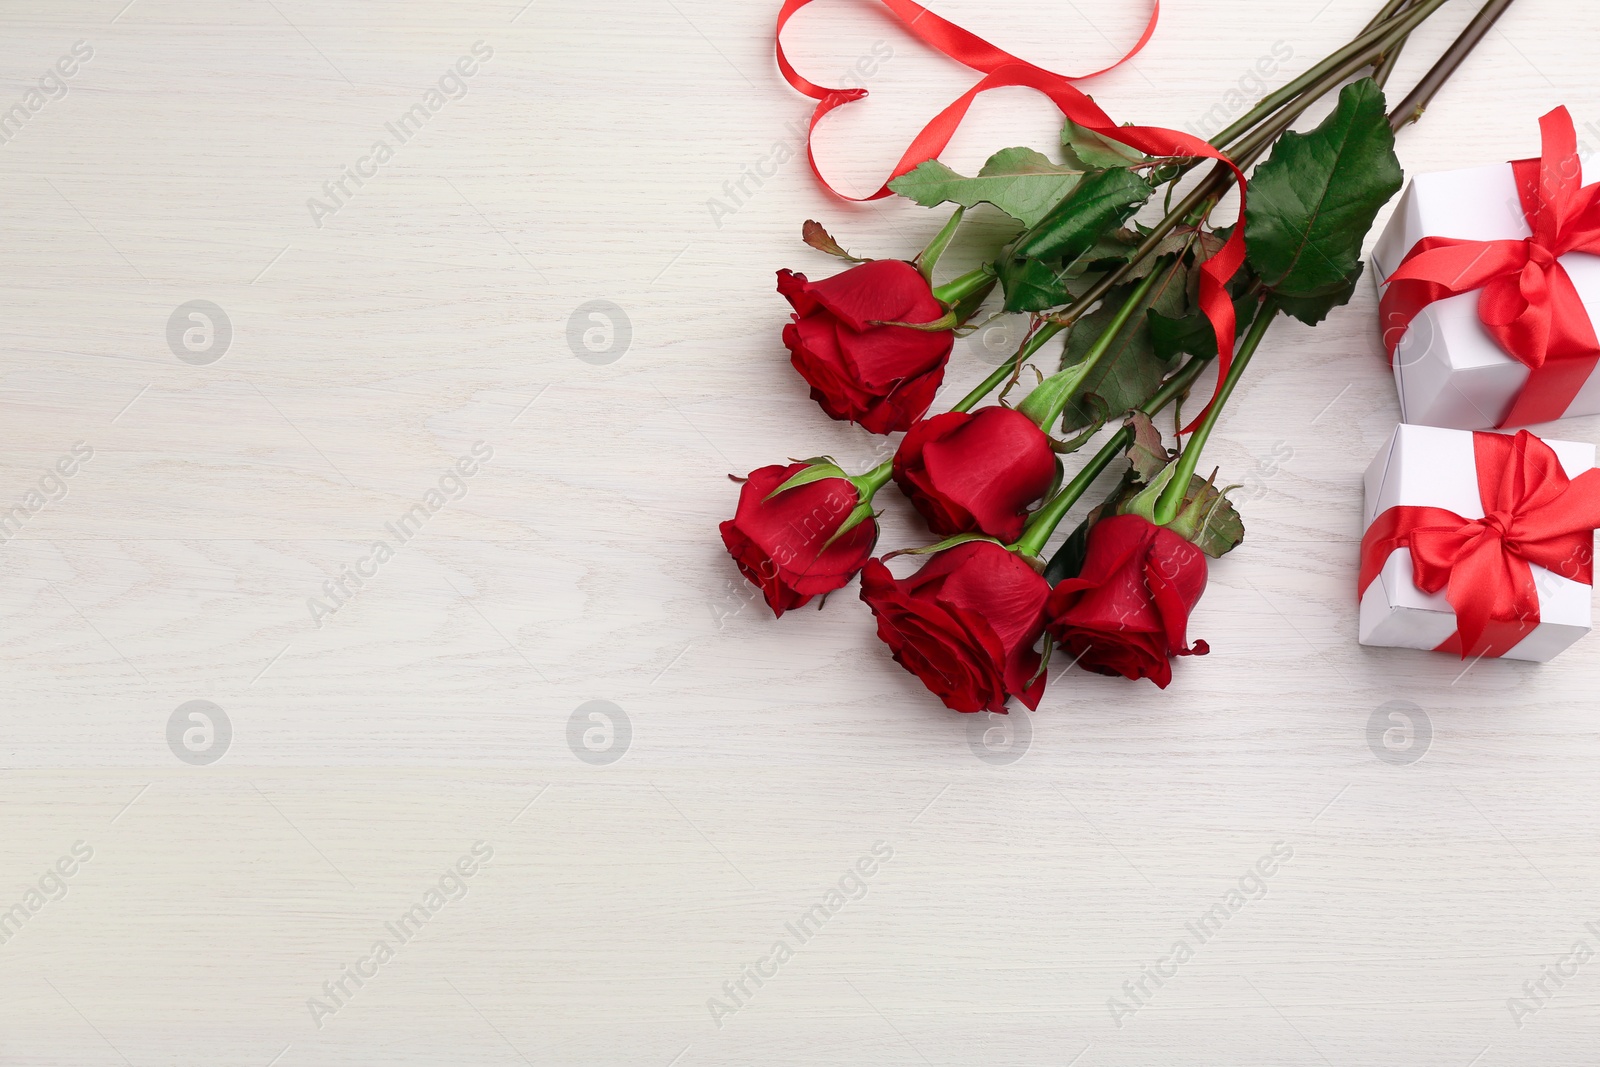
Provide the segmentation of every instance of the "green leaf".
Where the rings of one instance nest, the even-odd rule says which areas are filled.
[[[1087,553],[1088,535],[1095,515],[1091,515],[1078,525],[1047,563],[1043,576],[1054,587],[1062,581],[1077,577],[1081,572]]]
[[[1370,77],[1345,87],[1334,112],[1317,128],[1306,134],[1286,132],[1249,182],[1246,233],[1249,262],[1271,290],[1289,298],[1323,297],[1343,290],[1359,264],[1362,244],[1379,210],[1403,185],[1403,173],[1395,151],[1382,91]]]
[[[1120,267],[1144,239],[1141,235],[1131,229],[1119,228],[1103,234],[1090,249],[1071,265],[1075,270],[1083,272],[1108,270]],[[1138,272],[1151,261],[1147,260],[1133,266],[1132,270]]]
[[[1068,161],[1081,164],[1085,169],[1098,168],[1125,168],[1148,162],[1148,157],[1133,148],[1105,137],[1075,123],[1069,118],[1064,121],[1061,140]]]
[[[1317,297],[1277,297],[1276,303],[1286,313],[1310,326],[1318,326],[1335,308],[1345,305],[1353,296],[1364,269],[1364,264],[1358,263],[1356,269],[1339,290]]]
[[[1191,230],[1179,229],[1168,234],[1159,241],[1150,255],[1134,266],[1124,280],[1136,281],[1145,277],[1160,265],[1162,258],[1192,250],[1199,251],[1216,242],[1211,234],[1203,231],[1197,234]],[[1131,235],[1134,248],[1144,241],[1146,235],[1131,231],[1122,231]]]
[[[937,160],[929,160],[889,183],[891,190],[926,207],[949,201],[971,208],[980,202],[991,204],[1028,226],[1033,226],[1077,184],[1084,168],[1058,165],[1033,149],[1018,147],[1001,150],[989,159],[976,177],[970,178],[958,174]]]
[[[1128,420],[1128,426],[1133,431],[1134,439],[1127,453],[1134,477],[1141,483],[1147,483],[1158,475],[1173,459],[1165,445],[1163,437],[1150,416],[1140,410],[1134,410]]]
[[[1149,326],[1153,344],[1158,357],[1169,362],[1181,354],[1213,358],[1218,354],[1215,331],[1209,319],[1200,310],[1196,309],[1184,318],[1170,318],[1153,310],[1149,316]],[[1233,301],[1238,331],[1242,332],[1249,327],[1259,307],[1259,301],[1253,297],[1241,297]]]
[[[961,533],[934,544],[898,550],[884,554],[881,558],[885,561],[903,555],[929,555],[972,542],[985,541],[1006,547],[999,540],[980,533]]]
[[[1117,169],[1090,172],[1037,224],[1018,243],[1012,254],[1026,258],[1044,258],[1072,262],[1090,251],[1102,237],[1127,221],[1151,197],[1152,189],[1140,176],[1128,170]]]
[[[868,521],[875,521],[881,513],[873,510],[872,501],[868,499],[858,504],[845,521],[828,539],[823,546],[825,550],[855,528]]]
[[[1242,519],[1225,494],[1227,490],[1218,490],[1210,483],[1196,476],[1191,478],[1190,490],[1183,509],[1168,528],[1195,544],[1209,557],[1219,558],[1243,543],[1245,531]]]
[[[1072,454],[1080,450],[1092,440],[1103,428],[1110,415],[1109,409],[1105,407],[1104,402],[1095,394],[1088,394],[1082,398],[1084,402],[1095,407],[1094,421],[1079,432],[1077,436],[1065,441],[1051,438],[1051,447],[1058,457],[1058,468],[1060,464],[1059,456]]]
[[[1068,285],[1070,279],[1059,263],[1035,259],[1005,258],[997,264],[999,277],[1005,293],[1005,310],[1011,312],[1041,311],[1068,303],[1072,298]]]
[[[1176,473],[1179,458],[1168,451],[1161,433],[1150,417],[1141,411],[1133,411],[1127,425],[1134,432],[1134,441],[1127,452],[1131,467],[1124,479],[1122,488],[1106,505],[1120,514],[1137,514],[1153,522],[1153,506]],[[1169,529],[1200,547],[1208,555],[1218,558],[1242,542],[1244,534],[1242,520],[1225,495],[1227,490],[1220,491],[1208,480],[1192,475],[1184,503]]]
[[[1176,519],[1167,528],[1190,541],[1212,558],[1219,558],[1242,543],[1245,531],[1242,520],[1223,491],[1219,491],[1212,483],[1197,476],[1192,476],[1183,504]],[[1154,523],[1154,506],[1177,471],[1180,461],[1174,460],[1149,481],[1145,488],[1119,505],[1117,513],[1138,515]]]
[[[1082,364],[1068,366],[1040,382],[1029,392],[1026,399],[1015,409],[1038,424],[1044,425],[1061,404],[1079,391],[1090,368]]]
[[[830,462],[807,461],[812,463],[776,488],[764,499],[769,500],[789,490],[820,481],[838,478],[848,480],[848,475],[840,468]]]
[[[1090,289],[1108,271],[1119,267],[1144,238],[1130,230],[1118,229],[1102,236],[1088,252],[1064,267],[1057,261],[1001,260],[998,269],[1002,276],[1011,275],[1011,288],[1017,291],[1015,310],[1038,311],[1062,306],[1073,302]],[[1125,280],[1131,282],[1142,280],[1158,263],[1158,256],[1151,256],[1134,267]]]
[[[1104,359],[1085,377],[1063,415],[1061,430],[1066,434],[1093,423],[1099,410],[1120,412],[1141,406],[1158,390],[1171,365],[1155,351],[1147,315],[1151,309],[1169,317],[1183,316],[1187,307],[1185,272],[1177,258],[1169,258],[1162,266],[1168,275],[1155,285]],[[1069,335],[1062,367],[1081,362],[1121,308],[1134,294],[1137,285],[1125,285],[1114,288],[1098,310],[1079,321]],[[1089,401],[1089,393],[1097,396],[1104,409]]]

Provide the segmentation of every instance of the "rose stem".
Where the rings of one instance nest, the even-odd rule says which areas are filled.
[[[1020,365],[1062,329],[1072,325],[1122,281],[1133,268],[1149,256],[1178,224],[1192,215],[1206,216],[1226,181],[1227,169],[1220,167],[1168,213],[1123,265],[1101,279],[1067,310],[1051,318],[1047,324],[1030,335],[1020,351],[1000,367],[952,410],[965,412],[984,398]],[[1383,31],[1396,29],[1388,17],[1408,0],[1391,0],[1354,42],[1333,54],[1257,106],[1212,141],[1220,148],[1305,92],[1307,107],[1376,57],[1370,54],[1374,44],[1388,41]],[[1403,32],[1407,35],[1446,0],[1428,0],[1427,13],[1406,22]],[[1350,56],[1361,57],[1363,61],[1352,68]],[[1305,110],[1302,106],[1289,121]],[[1281,133],[1287,122],[1274,133]]]
[[[932,290],[934,297],[947,307],[952,306],[981,288],[995,276],[992,266],[984,265]]]
[[[1209,410],[1184,447],[1171,481],[1156,503],[1153,515],[1155,525],[1166,526],[1175,520],[1181,508],[1205,444],[1223,409],[1279,311],[1274,298],[1269,296],[1262,306]]]
[[[1306,93],[1291,106],[1285,108],[1270,121],[1240,140],[1229,151],[1243,170],[1251,163],[1320,97],[1340,85],[1370,63],[1363,55],[1351,60],[1342,67],[1333,71],[1317,86]],[[1396,31],[1387,38],[1385,44],[1391,55],[1405,43],[1416,27],[1412,26]],[[1419,8],[1409,8],[1406,17],[1414,16]]]
[[[1367,32],[1394,16],[1396,12],[1407,4],[1410,0],[1387,0],[1386,4],[1374,18],[1368,23],[1363,32]]]
[[[1245,138],[1233,152],[1262,150],[1312,103],[1343,83],[1352,74],[1373,62],[1391,42],[1398,43],[1448,0],[1428,0],[1361,37],[1268,98],[1210,143],[1224,145],[1292,101],[1299,104],[1287,121],[1269,123],[1270,135],[1265,141],[1253,136]],[[1231,179],[1231,171],[1221,163],[1157,224],[1125,263],[1103,277],[1070,307],[1051,318],[1070,326],[1126,277],[1133,267],[1148,256],[1175,227],[1192,216],[1205,217]],[[1241,159],[1241,169],[1254,159]]]
[[[1395,110],[1391,117],[1391,124],[1396,130],[1420,118],[1424,110],[1464,60],[1515,0],[1489,0],[1413,91]]]
[[[971,392],[949,410],[956,412],[966,412],[986,397],[1027,359],[1037,352],[1046,342],[1066,328],[1063,323],[1047,322],[1032,332],[1017,352],[1004,362]]]
[[[1362,55],[1371,55],[1374,60],[1386,50],[1386,42],[1395,30],[1403,26],[1408,34],[1448,0],[1426,0],[1402,14],[1393,14],[1400,6],[1396,0],[1389,0],[1388,4],[1365,30],[1347,45],[1280,89],[1269,95],[1233,124],[1211,139],[1211,145],[1220,148],[1237,139],[1282,107],[1315,86],[1329,74]]]
[[[984,399],[1002,382],[1052,338],[1066,328],[1064,324],[1051,321],[1044,323],[1032,332],[1015,353],[993,371],[989,376],[949,410],[953,412],[967,412]],[[1117,334],[1131,317],[1138,302],[1148,294],[1150,284],[1159,276],[1159,272],[1153,272],[1150,278],[1109,327],[1086,358],[1098,361],[1114,341]]]
[[[1368,52],[1352,57],[1340,66],[1331,70],[1319,81],[1291,104],[1280,111],[1268,122],[1241,138],[1228,149],[1228,154],[1236,160],[1243,169],[1251,163],[1318,99],[1337,88],[1370,64],[1376,56]],[[1404,44],[1421,20],[1417,16],[1422,7],[1409,8],[1405,17],[1416,19],[1414,23],[1396,29],[1385,38],[1380,48],[1394,49]]]
[[[1133,431],[1124,425],[1112,436],[1067,485],[1037,512],[1026,529],[1023,538],[1012,548],[1024,554],[1038,556],[1061,521],[1108,465],[1132,443]],[[1179,396],[1188,391],[1203,369],[1214,357],[1192,357],[1140,410],[1152,418]]]
[[[1427,0],[1424,8],[1412,8],[1403,27],[1387,22],[1387,14],[1406,0],[1393,0],[1356,42],[1366,42],[1367,50],[1353,50],[1354,45],[1341,50],[1273,96],[1213,140],[1213,144],[1227,144],[1233,130],[1248,130],[1263,117],[1292,102],[1288,114],[1271,123],[1269,137],[1252,136],[1239,145],[1241,169],[1249,166],[1306,108],[1375,59],[1374,45],[1398,44],[1446,0]],[[1209,202],[1225,184],[1228,171],[1219,165],[1218,170],[1205,180],[1162,220],[1123,266],[1104,277],[1068,309],[1031,334],[1019,352],[1008,360],[951,410],[965,412],[982,400],[1024,361],[1064,328],[1073,324],[1158,246],[1178,223],[1193,214],[1206,215],[1214,204]],[[1374,36],[1373,27],[1390,32]]]
[[[1386,85],[1393,73],[1407,41],[1403,40],[1390,48],[1376,65],[1372,76],[1377,85],[1381,88]],[[1402,0],[1401,7],[1405,6],[1411,0]]]
[[[1370,43],[1366,52],[1356,52],[1341,65],[1331,65],[1338,55],[1352,52],[1348,47],[1300,79],[1298,83],[1309,83],[1309,87],[1269,123],[1243,140],[1234,150],[1241,170],[1247,168],[1316,100],[1341,84],[1374,59]],[[1090,301],[1100,299],[1171,231],[1181,219],[1193,215],[1203,218],[1215,204],[1217,195],[1226,183],[1229,171],[1221,165],[1158,224],[1125,265],[1104,278],[1062,315],[1051,320],[1052,324],[1071,325],[1091,306]],[[1381,40],[1391,48],[1401,44],[1414,28],[1447,0],[1428,0],[1423,4],[1409,10],[1399,26],[1374,20],[1381,28],[1387,27],[1391,32]],[[1224,144],[1227,130],[1215,140]],[[1292,90],[1296,82],[1278,94]]]
[[[1172,271],[1153,270],[1135,290],[1097,338],[1093,345],[1080,361],[1047,378],[1037,386],[1017,409],[1048,432],[1048,428],[1062,413],[1081,383],[1105,357],[1159,282],[1172,280]]]
[[[949,410],[953,412],[967,412],[990,393],[1048,341],[1066,328],[1065,324],[1047,320],[1032,332],[1019,349],[971,392]],[[1070,370],[1085,375],[1104,357],[1159,279],[1170,272],[1153,271],[1133,294],[1082,360],[1046,379],[1056,378]],[[1070,398],[1071,390],[1065,390],[1059,398],[1061,405],[1043,417],[1034,419],[1043,428],[1060,415],[1066,401]],[[1031,400],[1039,392],[1037,387],[1027,400]]]
[[[1156,509],[1157,522],[1170,522],[1176,516],[1199,461],[1199,450],[1218,419],[1218,411],[1225,405],[1278,312],[1270,298],[1260,311],[1209,413],[1183,451],[1179,467]],[[1123,426],[1071,481],[1034,516],[1015,550],[1028,555],[1039,555],[1065,515],[1112,460],[1132,443],[1132,431]],[[1492,0],[1407,100],[1391,117],[1391,124],[1397,129],[1408,121],[1413,121],[1513,0]],[[1212,191],[1205,187],[1228,173],[1220,167],[1178,207],[1174,209],[1130,261],[1130,267],[1181,220],[1194,212]],[[1209,357],[1192,359],[1141,410],[1153,417],[1168,403],[1190,387]],[[1286,91],[1311,87],[1318,90],[1306,103],[1319,97],[1349,76],[1330,59],[1321,66],[1330,71],[1338,69],[1342,76],[1324,84],[1302,78],[1303,85],[1286,87]],[[1245,130],[1289,100],[1280,90],[1280,99],[1263,101],[1263,105],[1235,126]],[[1425,9],[1424,18],[1442,5],[1443,0],[1409,10],[1409,16]],[[1374,24],[1399,8],[1406,0],[1391,0]],[[1092,291],[1078,302],[1086,308],[1090,298],[1099,299],[1105,294]],[[1258,156],[1270,142],[1270,138],[1253,145],[1253,156]],[[1403,33],[1390,46],[1391,51],[1406,39]],[[1409,22],[1408,34],[1422,21]],[[1224,134],[1238,134],[1232,128]]]
[[[1090,301],[1101,299],[1116,281],[1127,273],[1162,239],[1175,227],[1178,220],[1190,214],[1206,215],[1214,204],[1214,191],[1208,187],[1220,175],[1215,173],[1191,193],[1189,197],[1169,214],[1124,266],[1097,284],[1062,317],[1053,319],[1033,336],[1025,347],[1029,356],[1061,328],[1072,324],[1090,305]],[[1315,101],[1371,62],[1372,56],[1361,54],[1329,72],[1279,117],[1241,145],[1243,152],[1239,161],[1242,170],[1252,164],[1288,126]],[[962,402],[965,406],[956,410],[965,410],[982,398],[1019,365],[1026,356],[1021,352],[1003,366]],[[1420,23],[1419,19],[1402,32],[1392,36],[1397,45]],[[1143,296],[1142,292],[1131,297],[1124,311],[1136,306]],[[1102,468],[1109,458],[1101,462],[1098,456],[1089,466]],[[1430,12],[1446,1],[1434,0]],[[1228,173],[1225,169],[1219,168],[1221,176]],[[1217,404],[1224,398],[1219,395]],[[1260,134],[1269,131],[1265,137]]]
[[[1294,117],[1374,59],[1390,65],[1411,32],[1447,0],[1428,0],[1401,15],[1396,14],[1410,0],[1390,0],[1357,38],[1263,101],[1210,142],[1219,147],[1252,129],[1302,94],[1306,98]],[[1122,266],[1103,277],[1072,306],[1034,331],[1020,349],[950,410],[968,412],[1053,337],[1074,323],[1143,261],[1178,224],[1197,212],[1203,218],[1216,203],[1205,203],[1225,187],[1229,171],[1219,164],[1179,205],[1172,209]],[[1424,109],[1514,0],[1490,0],[1391,117],[1391,126],[1396,130],[1420,118]],[[1069,509],[1110,461],[1131,442],[1131,432],[1124,427],[1090,460],[1081,473],[1033,518],[1027,536],[1044,527],[1038,520],[1061,501],[1065,502],[1038,544],[1040,549]],[[1193,359],[1142,409],[1152,416],[1192,384],[1207,359]],[[889,480],[892,459],[858,478],[876,489]],[[945,286],[978,287],[993,268],[983,266]],[[1251,154],[1239,161],[1242,170],[1254,161],[1272,141],[1249,137],[1255,146],[1239,145]],[[1397,29],[1402,22],[1406,28],[1385,48],[1372,49],[1373,42],[1389,40],[1382,30]],[[1366,61],[1348,70],[1352,56],[1367,56]],[[1275,123],[1274,138],[1289,125]],[[1220,395],[1212,413],[1219,409],[1224,398]],[[1174,477],[1173,485],[1187,484]]]
[[[870,503],[876,493],[891,479],[893,468],[893,457],[867,472],[849,479],[858,488],[858,505]]]
[[[1224,406],[1278,309],[1269,296],[1205,419],[1184,447],[1178,470],[1156,505],[1154,516],[1157,525],[1165,525],[1176,519],[1191,477],[1197,468],[1200,452],[1217,420],[1219,409]],[[1428,103],[1514,0],[1490,0],[1410,96],[1391,113],[1390,124],[1396,131],[1419,118]]]

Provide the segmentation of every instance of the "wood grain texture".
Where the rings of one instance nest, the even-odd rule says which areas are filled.
[[[1600,926],[1600,733],[1594,724],[1600,636],[1544,667],[1360,648],[1354,638],[1360,475],[1398,418],[1369,288],[1321,329],[1277,328],[1211,445],[1229,480],[1245,482],[1246,545],[1217,566],[1193,630],[1213,646],[1164,693],[1074,671],[1058,675],[1038,714],[1009,724],[1020,760],[986,763],[973,720],[945,712],[886,657],[853,590],[774,623],[739,582],[713,531],[735,498],[726,473],[823,452],[855,467],[882,457],[882,442],[822,417],[785,361],[772,271],[832,269],[797,238],[812,217],[858,252],[909,255],[943,217],[896,201],[854,207],[825,197],[794,153],[808,104],[779,80],[769,57],[773,5],[681,0],[312,3],[307,0],[18,0],[1,10],[0,111],[85,40],[94,54],[0,149],[7,236],[0,250],[0,507],[23,499],[79,441],[94,454],[1,550],[0,919],[44,882],[39,908],[0,947],[0,1065],[624,1064],[1391,1065],[1454,1067],[1590,1063],[1600,1033],[1600,962],[1586,962],[1519,1026],[1506,1004]],[[1600,13],[1557,0],[1521,0],[1399,148],[1409,171],[1532,155],[1538,114],[1565,102],[1599,148],[1600,100],[1590,57]],[[1184,127],[1259,91],[1256,62],[1287,48],[1275,87],[1361,28],[1377,2],[1176,1],[1146,54],[1091,88],[1118,118]],[[794,61],[826,82],[873,55],[870,100],[831,119],[818,150],[842,183],[875,188],[916,125],[969,82],[865,5],[824,0],[794,23]],[[1140,4],[956,0],[940,12],[1055,69],[1093,69],[1136,34]],[[306,605],[480,443],[493,456],[320,627]],[[480,41],[494,54],[321,225],[307,206]],[[1056,124],[1040,100],[1007,91],[982,102],[946,158],[958,169],[1012,143],[1049,144]],[[194,299],[224,308],[234,336],[222,359],[196,366],[168,346],[168,317]],[[222,760],[191,766],[168,748],[168,719],[193,699],[221,707],[233,732]],[[626,754],[608,766],[579,760],[570,724],[595,699],[626,714]],[[494,854],[404,945],[386,930],[480,842]],[[625,312],[627,343],[608,364],[578,359],[568,332],[597,299]],[[1384,762],[1370,723],[1397,700],[1432,732],[1420,762]],[[1187,930],[1277,846],[1293,856],[1204,944]],[[813,938],[786,931],[880,843],[894,852]],[[719,1028],[706,1005],[782,939],[795,951]],[[1477,7],[1457,0],[1408,49],[1395,84],[1408,87]],[[1119,1025],[1107,1005],[1182,939],[1194,952]],[[307,1007],[382,939],[394,950],[331,1016]],[[990,368],[980,344],[960,343],[947,392],[956,397]],[[756,166],[768,173],[730,215],[707,204]],[[912,512],[890,500],[885,545],[913,543]],[[59,883],[49,874],[80,840],[93,855]],[[1600,441],[1600,418],[1561,423],[1559,437]]]

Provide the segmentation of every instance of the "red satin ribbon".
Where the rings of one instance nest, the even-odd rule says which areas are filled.
[[[1550,445],[1525,430],[1512,435],[1474,433],[1475,460],[1484,519],[1468,520],[1445,508],[1400,506],[1388,509],[1370,526],[1362,540],[1359,591],[1363,596],[1394,551],[1409,547],[1417,588],[1432,594],[1444,589],[1457,618],[1457,631],[1435,650],[1470,656],[1502,656],[1540,625],[1539,598],[1530,563],[1580,583],[1593,585],[1593,532],[1600,527],[1600,470],[1588,470],[1570,482]]]
[[[1600,255],[1600,184],[1582,187],[1575,129],[1569,112],[1562,106],[1541,118],[1542,157],[1513,163],[1520,201],[1533,233],[1528,239],[1481,242],[1429,237],[1418,242],[1392,276],[1380,308],[1391,361],[1413,318],[1434,301],[1481,289],[1478,315],[1488,333],[1506,353],[1531,369],[1529,379],[1499,426],[1525,425],[1560,419],[1600,363],[1600,343],[1592,320],[1559,258],[1572,251]]]
[[[1218,343],[1219,360],[1218,389],[1231,367],[1236,337],[1236,317],[1226,287],[1245,260],[1244,223],[1245,176],[1233,162],[1211,145],[1188,134],[1157,127],[1120,126],[1071,82],[1105,73],[1138,54],[1152,37],[1159,17],[1159,0],[1153,0],[1150,18],[1140,39],[1126,55],[1110,66],[1074,80],[1025,62],[942,18],[912,0],[880,0],[912,34],[945,55],[986,75],[974,86],[933,118],[911,143],[892,172],[891,181],[944,151],[976,97],[992,88],[1019,86],[1034,89],[1049,98],[1065,116],[1087,129],[1152,156],[1210,158],[1222,162],[1233,171],[1240,193],[1240,220],[1222,249],[1201,267],[1199,306],[1212,324]],[[852,201],[875,200],[891,195],[887,182],[869,197],[850,197],[833,188],[818,168],[810,138],[820,120],[833,109],[868,96],[866,89],[826,89],[801,76],[788,61],[781,42],[782,30],[793,14],[812,0],[784,0],[777,19],[776,59],[783,76],[798,91],[818,101],[808,128],[807,155],[816,177],[831,193]],[[1183,432],[1190,432],[1207,414],[1202,410]]]

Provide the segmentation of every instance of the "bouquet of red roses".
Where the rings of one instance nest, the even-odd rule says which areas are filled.
[[[1004,712],[1011,697],[1036,710],[1053,653],[1096,673],[1170,684],[1174,657],[1207,654],[1207,644],[1188,637],[1190,617],[1205,590],[1209,563],[1242,543],[1243,523],[1215,478],[1198,475],[1200,455],[1230,396],[1275,321],[1284,315],[1313,327],[1350,299],[1363,272],[1361,246],[1380,208],[1402,187],[1394,131],[1414,119],[1511,0],[1492,0],[1405,102],[1390,114],[1382,88],[1407,37],[1448,0],[1390,0],[1363,33],[1209,141],[1157,127],[1119,126],[1078,90],[1002,65],[980,84],[1027,84],[1044,89],[1066,115],[1059,161],[1027,147],[1004,149],[968,178],[913,148],[886,189],[926,207],[957,204],[948,223],[913,260],[856,258],[814,221],[802,230],[807,245],[853,264],[825,280],[780,270],[777,287],[794,311],[781,339],[822,411],[878,434],[903,434],[891,461],[855,476],[825,457],[763,467],[743,478],[736,514],[720,527],[725,546],[777,616],[861,578],[861,593],[893,658],[956,712]],[[1004,312],[1030,314],[1031,328],[1016,353],[948,411],[930,415],[958,334],[971,328],[997,291]],[[1006,238],[983,262],[940,287],[932,278],[967,213],[983,204],[1012,220]],[[920,514],[939,543],[873,558],[878,534],[874,499],[892,480]],[[1218,369],[1215,393],[1170,450],[1153,418],[1184,398],[1212,362]],[[1062,540],[1054,536],[1075,505],[1120,457],[1125,465],[1113,490]],[[1311,104],[1337,91],[1334,111],[1310,132],[1289,131]],[[1065,344],[1022,396],[1022,372],[1062,335]],[[1212,227],[1211,214],[1237,186],[1240,214],[1230,225]],[[1064,462],[1107,430],[1114,432],[1068,479]],[[902,554],[927,557],[913,574],[896,578],[887,562]],[[861,95],[853,91],[820,96],[819,114]]]

